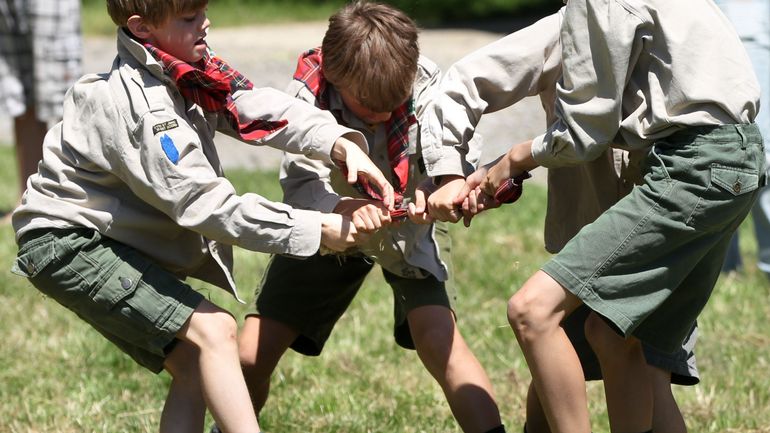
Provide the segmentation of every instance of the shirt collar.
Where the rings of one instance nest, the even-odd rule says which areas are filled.
[[[136,60],[154,76],[162,82],[169,78],[164,74],[162,66],[160,64],[139,41],[135,40],[125,28],[117,28],[118,52],[121,57],[128,57]]]

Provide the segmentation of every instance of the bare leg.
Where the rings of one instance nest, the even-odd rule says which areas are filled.
[[[178,350],[186,350],[184,345],[175,348],[167,361],[167,368],[171,373],[192,375],[198,370],[200,379],[199,385],[202,397],[220,429],[226,433],[254,433],[260,430],[239,363],[236,339],[237,325],[233,317],[223,310],[209,302],[204,300],[196,309],[188,322],[179,332],[178,338],[194,347],[197,356],[186,357],[174,354]],[[173,421],[192,417],[190,411],[196,410],[198,399],[180,394],[184,387],[178,389],[175,384],[169,394],[170,401],[165,404],[163,425],[174,426]],[[195,378],[175,377],[181,383],[191,383]],[[187,385],[187,389],[195,389],[195,386]],[[193,414],[192,418],[197,419],[198,414]]]
[[[651,372],[650,375],[652,379],[654,407],[653,414],[653,432],[679,433],[687,433],[685,421],[672,393],[671,384],[671,373],[654,367],[649,367]]]
[[[637,433],[651,430],[653,414],[653,394],[651,382],[650,368],[646,362],[640,341],[633,337],[625,338],[617,333],[596,313],[592,313],[586,321],[586,336],[600,362],[603,378],[611,431],[617,433]]]
[[[407,317],[411,333],[418,355],[426,368],[442,388],[455,418],[465,433],[482,433],[499,426],[501,422],[498,408],[495,402],[492,387],[486,373],[463,339],[457,328],[452,311],[444,306],[423,306],[410,311]]]
[[[180,341],[166,359],[166,368],[172,376],[172,380],[161,417],[160,428],[160,433],[173,432],[201,432],[204,427],[204,423],[206,407],[201,388],[201,376],[197,362],[190,362],[191,359],[197,359],[200,355],[198,349],[186,342]]]
[[[19,179],[20,195],[26,188],[26,181],[29,176],[37,172],[38,164],[42,158],[43,152],[43,142],[47,129],[47,124],[37,119],[34,107],[30,107],[24,114],[14,119],[14,128],[16,147],[16,154]]]
[[[240,361],[255,411],[258,415],[264,406],[268,396],[270,387],[270,377],[280,359],[291,344],[298,337],[298,332],[280,322],[267,318],[256,316],[249,316],[245,322],[239,340]]]
[[[551,433],[545,413],[540,402],[535,388],[534,383],[530,383],[527,394],[526,419],[526,425],[527,433]]]
[[[590,425],[584,379],[581,364],[566,334],[560,325],[562,319],[580,305],[580,300],[569,292],[544,272],[538,270],[508,302],[508,318],[528,363],[534,383],[552,432],[557,433],[590,433]]]

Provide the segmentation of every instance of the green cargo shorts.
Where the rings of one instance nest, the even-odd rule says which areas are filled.
[[[760,186],[764,184],[764,154],[761,136],[756,125],[730,125],[715,127],[694,127],[685,129],[654,143],[645,162],[644,182],[599,217],[595,222],[584,227],[557,255],[544,265],[542,269],[592,309],[614,324],[622,334],[635,336],[650,346],[667,353],[678,350],[694,325],[697,317],[707,302],[716,283],[730,238],[752,207]]]
[[[248,315],[258,315],[282,322],[298,331],[299,335],[290,347],[297,352],[309,356],[316,356],[320,354],[336,323],[349,306],[374,265],[372,260],[361,255],[349,255],[345,256],[317,254],[306,259],[298,259],[276,255],[272,257],[256,295],[256,310]],[[448,281],[442,282],[431,276],[425,279],[405,278],[383,269],[383,275],[393,291],[394,305],[394,338],[399,346],[409,349],[414,349],[406,313],[418,307],[438,305],[452,309],[455,296],[450,263],[447,259],[450,253],[449,235],[436,229],[436,236],[441,252],[441,256],[450,269]]]
[[[162,371],[165,358],[173,347],[176,335],[189,319],[195,309],[204,298],[177,277],[165,270],[133,248],[113,240],[92,229],[73,229],[35,230],[24,235],[19,242],[19,250],[12,271],[27,278],[41,292],[75,313],[142,366],[156,373]]]

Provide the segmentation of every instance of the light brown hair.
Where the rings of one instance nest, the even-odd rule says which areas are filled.
[[[374,2],[356,1],[341,9],[329,19],[329,25],[322,44],[323,62],[323,73],[326,79],[338,89],[345,89],[365,107],[375,112],[391,112],[406,100],[411,93],[416,74],[419,55],[418,38],[418,30],[414,22],[403,12],[391,6]]]
[[[200,9],[208,4],[208,0],[106,0],[108,13],[115,24],[121,27],[125,27],[128,20],[131,16],[136,15],[142,17],[144,21],[151,25],[157,26],[163,24],[171,17]]]

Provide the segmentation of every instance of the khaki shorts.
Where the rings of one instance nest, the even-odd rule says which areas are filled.
[[[336,323],[349,306],[374,264],[369,258],[360,255],[344,256],[317,254],[305,260],[273,255],[266,271],[256,297],[256,310],[249,315],[258,315],[279,321],[297,330],[300,334],[290,347],[297,352],[309,356],[316,356],[320,354]],[[437,305],[452,308],[455,297],[451,276],[447,282],[442,282],[431,276],[424,279],[404,278],[383,269],[384,277],[392,289],[394,301],[394,338],[401,347],[414,349],[407,319],[407,312],[422,306]],[[442,251],[442,257],[448,257],[449,251],[447,246]]]
[[[655,143],[647,158],[643,183],[605,212],[593,223],[585,227],[551,260],[543,266],[543,270],[595,311],[617,327],[622,334],[635,336],[648,345],[666,353],[674,352],[680,348],[710,296],[716,283],[730,238],[754,204],[759,187],[765,183],[762,139],[756,125],[731,125],[718,127],[698,127],[685,129]]]
[[[40,291],[75,313],[145,368],[157,373],[163,369],[165,357],[173,347],[176,335],[203,299],[202,295],[131,247],[113,240],[92,229],[76,229],[36,230],[24,235],[19,243],[20,247],[12,272],[27,278]]]

